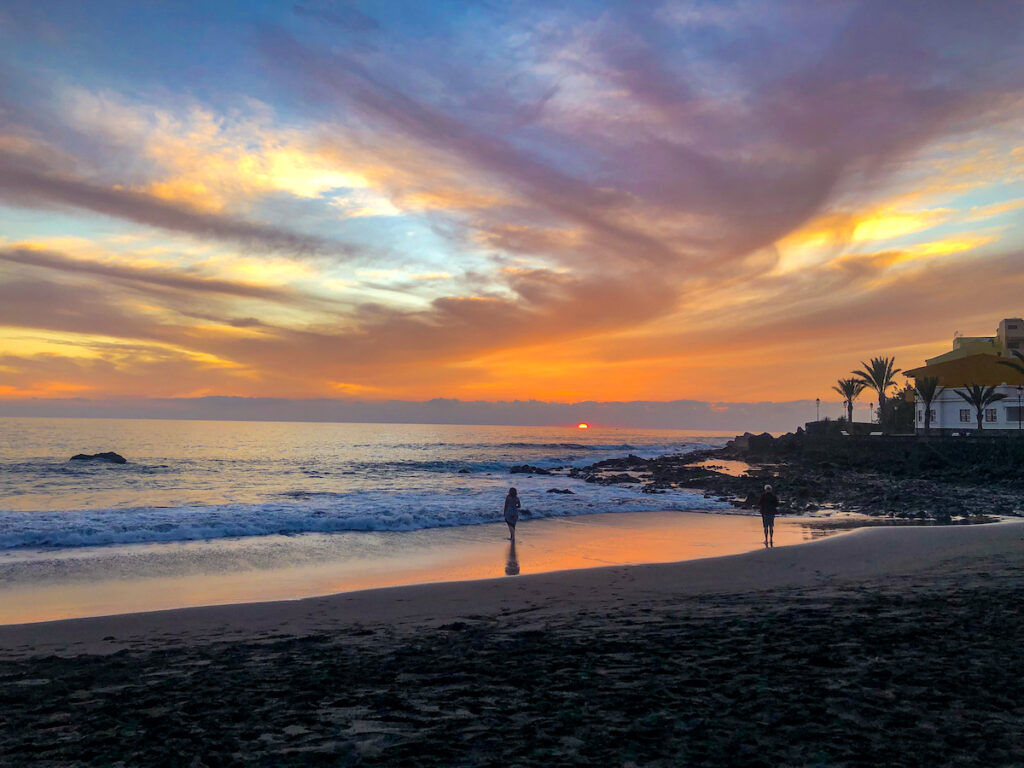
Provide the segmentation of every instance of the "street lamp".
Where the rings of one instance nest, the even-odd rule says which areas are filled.
[[[816,398],[816,421],[820,421],[820,398]],[[1018,389],[1021,390],[1020,386]]]

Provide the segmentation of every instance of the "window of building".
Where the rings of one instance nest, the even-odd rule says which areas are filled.
[[[1007,341],[1007,348],[1011,350],[1016,350],[1020,349],[1020,341]]]
[[[1012,406],[1010,407],[1006,407],[1006,419],[1008,422],[1019,423],[1024,420],[1021,418],[1024,414],[1022,414],[1023,408],[1016,406]]]
[[[970,409],[960,409],[960,423],[970,423],[972,420],[972,414]]]
[[[923,423],[923,412],[919,410],[917,412],[917,420],[918,424]]]
[[[997,409],[992,409],[985,409],[984,414],[986,422],[997,422]]]
[[[937,421],[937,417],[936,412],[934,409],[930,409],[929,412],[929,423],[933,423]]]
[[[1006,325],[1007,330],[1016,330],[1018,329],[1018,325],[1014,323],[1011,323]]]

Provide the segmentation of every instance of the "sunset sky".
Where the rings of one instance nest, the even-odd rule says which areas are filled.
[[[1001,317],[1024,315],[1024,8],[1019,2],[422,2],[7,2],[0,6],[0,398],[151,398],[232,395],[287,398],[777,401],[835,397],[830,386],[870,355],[893,354],[904,369],[948,348],[953,333],[992,334]]]

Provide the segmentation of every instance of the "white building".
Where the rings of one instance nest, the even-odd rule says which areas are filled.
[[[986,407],[983,413],[983,429],[1004,432],[1024,431],[1024,362],[1013,353],[1024,353],[1024,318],[1007,318],[1000,321],[995,337],[966,337],[958,334],[953,338],[953,350],[926,361],[926,365],[906,372],[907,376],[917,380],[934,377],[944,389],[932,403],[929,416],[931,432],[944,434],[971,432],[977,430],[977,411],[954,391],[973,385],[992,386],[1006,397]],[[916,414],[917,430],[921,434],[925,427],[923,402],[918,394]]]

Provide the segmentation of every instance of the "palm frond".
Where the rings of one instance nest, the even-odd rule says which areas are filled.
[[[866,385],[860,380],[853,378],[839,379],[832,389],[839,394],[847,401],[853,400],[862,392]]]
[[[977,409],[982,409],[993,403],[1007,398],[1006,394],[996,392],[996,386],[985,386],[973,384],[967,386],[964,390],[958,389],[954,390],[960,397]]]
[[[939,385],[939,379],[936,377],[923,377],[920,379],[915,379],[915,384],[914,388],[923,401],[928,405],[937,398],[945,388]]]
[[[869,363],[861,361],[861,368],[851,373],[866,385],[884,397],[886,390],[895,384],[895,375],[899,373],[901,369],[895,368],[895,359],[887,357],[872,357]]]
[[[1016,350],[1011,350],[1011,355],[1017,359],[1009,360],[997,359],[997,363],[1011,368],[1024,375],[1024,354]]]

